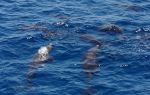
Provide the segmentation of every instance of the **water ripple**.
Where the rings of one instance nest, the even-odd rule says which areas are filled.
[[[150,33],[149,20],[150,18],[149,13],[150,11],[149,0],[110,0],[70,0],[71,1],[63,0],[17,0],[19,1],[11,0],[1,0],[0,5],[0,61],[1,59],[0,68],[0,94],[5,95],[11,94],[12,95],[26,95],[35,94],[58,95],[118,95],[149,95],[150,91],[149,81],[150,55]],[[87,76],[83,67],[83,60],[89,49],[95,45],[95,40],[101,43],[100,51],[95,59],[97,64],[100,65],[96,69],[92,77]],[[38,64],[37,68],[32,68],[34,74],[30,81],[27,76],[33,60],[33,56],[37,53],[39,48],[50,43],[54,44],[50,55],[54,57],[53,62],[49,61]],[[122,33],[117,33],[111,30],[102,32],[100,28],[108,24],[112,24],[122,29]],[[93,36],[93,39],[87,37],[88,42],[80,38],[84,34]]]

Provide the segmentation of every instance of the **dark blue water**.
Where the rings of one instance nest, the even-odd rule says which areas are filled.
[[[150,24],[150,0],[1,0],[0,3],[0,95],[150,95]],[[94,46],[94,44],[81,40],[80,35],[88,34],[93,36],[103,43],[96,58],[97,63],[99,66],[92,76],[87,75],[83,67],[84,56],[88,50]],[[34,73],[29,82],[28,72],[34,56],[40,47],[48,44],[49,43],[53,43],[53,48],[50,54],[54,58],[54,62],[48,61],[40,64],[34,69]],[[117,25],[123,29],[123,33],[117,33],[103,32],[99,30],[99,27],[110,23]]]

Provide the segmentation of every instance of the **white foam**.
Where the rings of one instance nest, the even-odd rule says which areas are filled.
[[[38,54],[48,54],[48,50],[46,46],[41,47],[38,51]]]

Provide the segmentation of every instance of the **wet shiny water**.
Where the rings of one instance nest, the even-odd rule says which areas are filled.
[[[3,95],[75,95],[149,95],[150,93],[150,27],[150,1],[148,0],[98,0],[23,0],[1,0],[0,3],[0,71],[0,94]],[[102,44],[97,53],[97,55],[92,62],[98,65],[95,70],[90,72],[91,75],[87,74],[83,65],[86,59],[84,58],[90,48],[94,47],[96,45],[82,39],[81,36],[86,34],[91,35],[101,42]],[[38,64],[33,69],[31,66],[33,58],[40,47],[48,44],[53,43],[53,48],[50,54],[54,59],[53,61],[47,61],[42,64]],[[118,26],[124,31],[120,33],[112,32],[105,32],[100,30],[100,27],[110,23]],[[33,70],[33,75],[29,77],[28,73]]]

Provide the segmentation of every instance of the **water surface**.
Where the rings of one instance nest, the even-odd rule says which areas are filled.
[[[150,93],[150,44],[150,4],[149,0],[100,0],[25,0],[1,0],[0,3],[0,74],[0,94],[3,95],[58,95],[125,95],[149,95]],[[97,63],[99,66],[93,76],[89,78],[84,71],[83,66],[83,60],[87,50],[93,47],[95,45],[82,40],[80,36],[86,34],[92,35],[103,43],[97,56]],[[49,43],[53,43],[54,47],[50,55],[54,57],[54,61],[52,62],[48,61],[38,66],[34,71],[34,75],[29,83],[27,76],[33,57],[40,47],[48,44]],[[113,33],[103,32],[99,30],[99,26],[110,23],[115,24],[123,29],[123,33]]]

